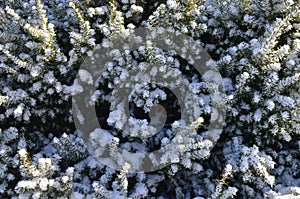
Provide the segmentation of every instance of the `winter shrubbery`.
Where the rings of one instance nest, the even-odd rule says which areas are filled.
[[[59,0],[11,0],[0,2],[0,184],[0,198],[196,198],[300,198],[300,7],[299,0],[225,0],[189,1],[170,0],[164,1],[122,0],[99,1]],[[221,132],[208,127],[217,114],[211,93],[217,91],[219,85],[209,82],[196,70],[189,56],[198,50],[181,46],[187,56],[183,57],[171,51],[161,49],[149,42],[135,50],[120,51],[114,48],[111,41],[132,34],[135,28],[142,28],[151,30],[163,28],[173,33],[180,33],[192,38],[208,52],[211,58],[205,65],[221,74],[223,91],[219,105],[227,108],[225,122]],[[96,84],[98,88],[83,99],[87,107],[95,107],[97,120],[103,129],[90,129],[89,136],[85,138],[75,125],[75,120],[85,125],[88,119],[85,114],[73,111],[72,101],[76,95],[84,93],[84,85],[95,84],[95,75],[99,75]],[[141,162],[128,162],[116,152],[120,148],[133,153],[152,152],[170,144],[175,143],[160,159],[150,158],[153,164],[166,164],[167,166],[151,172],[130,172],[133,167],[137,167]],[[80,68],[85,61],[95,55],[95,48],[111,48],[110,53],[115,59],[103,64],[101,74],[93,74]],[[188,84],[187,89],[182,89],[186,97],[197,101],[184,100],[184,104],[196,120],[191,125],[182,121],[182,105],[171,89],[181,84]],[[128,98],[129,118],[125,117],[113,90],[118,87],[133,89]],[[176,80],[172,88],[163,87],[149,81],[158,74]],[[97,155],[107,157],[117,164],[119,169],[112,168],[100,161]],[[165,121],[162,129],[158,131],[150,125],[156,122]],[[98,149],[98,143],[107,146],[108,152]],[[138,79],[143,80],[148,84],[131,84]],[[184,130],[187,136],[182,138],[175,135]],[[159,117],[151,112],[154,106],[158,109]],[[85,145],[88,138],[90,145]]]

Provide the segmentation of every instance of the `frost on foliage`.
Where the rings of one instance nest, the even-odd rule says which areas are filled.
[[[258,147],[254,145],[253,147],[248,147],[240,145],[238,138],[235,137],[234,139],[226,149],[224,149],[224,154],[227,161],[231,163],[233,167],[232,170],[233,173],[240,173],[240,176],[243,176],[242,179],[243,182],[253,182],[256,178],[260,177],[268,184],[272,187],[275,183],[275,177],[270,174],[268,170],[274,169],[275,162],[273,161],[271,157],[264,154],[260,152]]]
[[[87,156],[87,152],[82,140],[82,139],[73,135],[62,134],[61,138],[56,138],[56,137],[52,140],[52,144],[55,150],[56,154],[58,154],[63,161],[62,160],[63,165],[65,163],[69,164],[73,162],[77,162],[83,159]]]
[[[272,199],[277,199],[281,198],[286,199],[284,198],[289,199],[287,198],[291,199],[298,198],[300,195],[300,191],[299,187],[281,187],[281,188],[275,191],[270,191],[265,194],[265,198]]]
[[[71,192],[72,186],[73,170],[75,170],[71,167],[66,170],[64,174],[59,174],[59,176],[55,173],[59,169],[54,167],[50,158],[38,158],[38,164],[36,165],[31,161],[29,155],[25,149],[19,149],[18,153],[20,157],[21,165],[20,163],[21,174],[23,177],[23,179],[19,181],[15,188],[19,198],[54,198],[52,197],[59,198],[68,198]]]
[[[0,197],[7,198],[148,198],[299,198],[300,174],[299,152],[300,120],[300,83],[300,32],[299,0],[205,0],[184,1],[174,0],[159,1],[121,0],[96,1],[58,0],[25,0],[21,1],[0,1]],[[124,35],[128,35],[137,27],[157,28],[163,27],[191,36],[209,52],[212,59],[206,63],[208,67],[219,70],[223,78],[223,84],[226,90],[226,102],[208,94],[216,89],[216,84],[204,83],[202,78],[187,61],[171,52],[167,52],[147,44],[131,52],[112,49],[111,54],[115,59],[105,65],[105,72],[99,76],[99,87],[86,102],[88,106],[95,106],[100,109],[99,120],[106,129],[94,129],[90,135],[92,147],[98,148],[96,155],[107,155],[108,160],[120,164],[121,170],[117,171],[105,166],[87,153],[86,148],[74,127],[72,114],[71,97],[84,91],[84,85],[90,85],[96,81],[91,73],[79,68],[86,56],[92,56],[94,47],[101,42],[105,48],[110,46],[109,40]],[[152,85],[133,85],[129,83],[131,70],[142,71],[136,76],[146,82],[159,73],[178,79],[182,74],[189,86],[184,92],[195,94],[200,108],[194,110],[198,118],[186,132],[187,136],[174,138],[184,124],[180,119],[180,108],[174,97],[166,89]],[[151,173],[130,173],[127,163],[122,157],[114,156],[119,147],[132,152],[145,152],[157,149],[164,146],[171,150],[160,159],[151,156],[153,163],[171,162],[170,166]],[[130,103],[130,116],[127,121],[120,106],[111,102],[113,89],[122,86],[136,89],[128,99]],[[227,106],[226,125],[222,132],[207,130],[209,120],[217,116],[210,103],[217,100],[219,106]],[[165,125],[157,132],[148,125],[152,122],[151,107],[161,104],[167,113]],[[109,151],[100,151],[99,142],[109,147]],[[83,113],[76,115],[83,125],[86,121]],[[122,130],[128,126],[133,136],[126,135]],[[134,167],[140,164],[140,158],[129,165]],[[144,74],[148,62],[154,65]],[[77,73],[81,81],[73,81]],[[193,49],[185,49],[187,53],[192,53]],[[190,108],[195,105],[186,100]],[[167,71],[168,67],[174,68],[173,72]],[[176,146],[168,146],[173,140]],[[177,81],[174,85],[184,83]]]

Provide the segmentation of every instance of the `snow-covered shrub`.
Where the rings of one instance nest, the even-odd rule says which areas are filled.
[[[67,169],[65,174],[61,175],[62,176],[54,177],[58,174],[54,174],[59,170],[56,165],[52,165],[52,162],[50,158],[38,158],[38,167],[31,162],[33,161],[30,160],[26,149],[20,149],[18,152],[20,156],[20,168],[22,177],[26,179],[19,181],[15,189],[18,195],[18,198],[69,198],[72,187],[73,168],[71,167]]]
[[[220,198],[299,198],[300,176],[300,4],[299,0],[205,0],[168,0],[164,1],[122,0],[85,1],[73,0],[16,0],[0,2],[0,198]],[[188,60],[173,52],[160,49],[150,43],[135,50],[121,52],[116,49],[110,52],[116,58],[102,67],[107,71],[99,76],[99,88],[85,104],[95,107],[98,121],[104,129],[91,129],[92,144],[96,148],[100,141],[109,147],[109,151],[96,151],[92,155],[84,143],[86,138],[75,128],[74,119],[83,123],[88,119],[84,113],[73,115],[72,97],[84,91],[84,85],[93,85],[94,75],[80,69],[87,57],[92,57],[96,46],[110,47],[110,41],[131,33],[141,27],[151,30],[162,27],[191,37],[205,48],[212,58],[207,62],[207,66],[219,71],[223,79],[226,112],[225,125],[220,136],[218,132],[208,130],[211,118],[215,117],[210,93],[216,89],[215,85],[207,83]],[[158,164],[170,162],[168,166],[149,173],[142,172],[130,173],[132,166],[115,154],[119,148],[135,153],[153,151],[168,145],[182,126],[186,126],[181,120],[181,108],[172,90],[154,84],[142,85],[131,85],[130,70],[142,71],[139,78],[146,80],[158,73],[175,78],[183,77],[189,86],[185,93],[191,92],[197,96],[198,104],[185,101],[200,117],[187,132],[190,143],[183,146],[171,146],[176,152],[165,153],[162,159],[156,160]],[[136,90],[128,97],[130,117],[128,121],[122,121],[125,112],[118,110],[119,105],[112,95],[114,89],[127,83]],[[120,165],[119,171],[109,167],[97,160],[96,154],[105,154]],[[155,107],[168,117],[154,118],[150,110]],[[147,126],[155,121],[166,121],[160,130]],[[131,128],[131,137],[122,131]],[[168,73],[168,67],[173,67],[176,73]]]

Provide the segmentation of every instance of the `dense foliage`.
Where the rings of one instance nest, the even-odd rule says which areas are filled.
[[[165,1],[123,0],[23,0],[0,0],[0,198],[197,198],[300,198],[300,0],[169,0]],[[133,126],[133,134],[144,136],[149,122],[148,112],[152,106],[159,103],[164,107],[168,115],[164,128],[146,142],[122,134],[121,115],[112,109],[111,90],[127,78],[126,74],[130,67],[143,69],[145,63],[158,63],[162,66],[154,69],[163,72],[164,66],[177,68],[178,73],[174,77],[183,74],[190,85],[190,91],[199,97],[201,124],[195,128],[196,133],[188,150],[183,148],[178,158],[175,154],[169,154],[165,161],[171,161],[171,164],[159,170],[148,173],[143,172],[131,173],[126,162],[119,171],[104,165],[88,151],[80,133],[75,127],[74,119],[84,119],[82,115],[72,116],[72,96],[83,91],[79,81],[74,81],[78,73],[83,82],[89,82],[89,75],[79,69],[86,57],[91,56],[95,47],[121,35],[140,27],[147,28],[163,27],[178,31],[192,38],[204,47],[212,58],[207,64],[221,73],[225,91],[226,115],[224,127],[220,136],[207,129],[213,112],[209,94],[214,85],[203,83],[203,79],[188,61],[173,53],[154,48],[150,45],[132,52],[118,52],[118,60],[105,64],[106,73],[100,77],[101,84],[93,97],[99,122],[105,129],[107,137],[97,137],[98,128],[92,133],[93,139],[105,141],[113,149],[119,147],[132,151],[156,150],[171,141],[178,127],[183,125],[180,121],[180,108],[172,91],[153,85],[138,87],[131,96],[130,111],[133,119],[124,123]],[[211,148],[211,143],[203,141],[206,136],[217,142]]]

